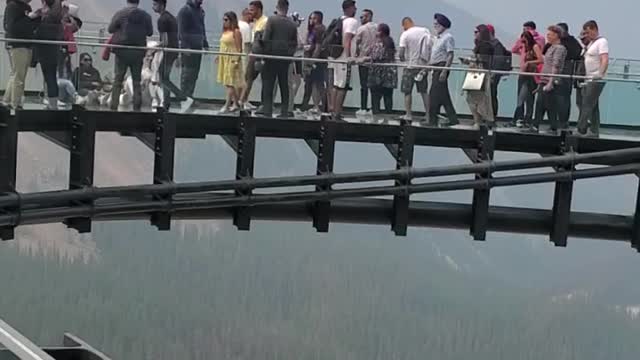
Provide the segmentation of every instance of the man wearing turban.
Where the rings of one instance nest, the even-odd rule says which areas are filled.
[[[438,115],[442,107],[444,107],[449,121],[449,126],[458,125],[457,115],[449,92],[448,81],[449,71],[445,69],[438,69],[433,71],[432,84],[430,94],[429,122],[432,124],[438,124]],[[447,68],[451,67],[454,57],[454,53],[455,41],[452,34],[448,31],[452,25],[450,20],[443,14],[436,13],[434,16],[434,29],[436,34],[436,38],[432,48],[430,65],[440,67]]]

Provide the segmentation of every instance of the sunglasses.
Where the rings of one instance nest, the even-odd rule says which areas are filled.
[[[225,21],[230,21],[230,19],[228,18],[223,18],[223,21],[227,22]]]
[[[84,62],[92,62],[92,59],[86,58],[85,58],[80,61]]]

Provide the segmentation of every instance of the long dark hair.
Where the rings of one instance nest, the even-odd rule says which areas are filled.
[[[491,41],[491,34],[488,27],[486,25],[482,24],[477,26],[476,29],[479,35],[477,39],[475,41],[476,46],[481,42],[487,42]]]
[[[229,18],[229,28],[225,28],[224,23],[223,21],[223,32],[227,30],[235,31],[235,30],[239,29],[238,20],[238,18],[235,12],[231,11],[224,13],[223,18],[225,17]]]
[[[533,49],[536,44],[536,42],[532,34],[528,31],[524,31],[521,35],[521,39],[525,40],[526,51],[528,52],[533,50]]]

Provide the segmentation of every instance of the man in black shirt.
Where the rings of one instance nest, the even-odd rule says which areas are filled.
[[[567,50],[567,55],[565,59],[565,64],[563,68],[562,74],[569,75],[575,75],[577,66],[580,64],[582,57],[582,46],[578,40],[573,36],[569,34],[568,24],[564,23],[559,23],[558,26],[564,31],[561,39],[561,43]],[[573,86],[573,79],[559,79],[558,82],[559,99],[558,114],[559,122],[563,127],[567,127],[568,125],[571,112],[571,98]]]
[[[206,36],[205,25],[205,13],[202,7],[203,0],[186,0],[185,4],[178,13],[177,19],[178,23],[178,32],[181,48],[195,50],[207,50],[209,46]],[[183,53],[181,57],[181,63],[182,67],[181,76],[181,88],[184,93],[190,97],[194,94],[200,70],[202,58],[202,53]]]
[[[184,111],[191,107],[193,103],[193,99],[185,95],[176,85],[171,82],[170,77],[173,66],[179,54],[173,51],[168,51],[163,53],[163,57],[159,70],[161,84],[164,90],[163,102],[163,107],[168,111],[170,107],[170,96],[172,91],[180,101],[183,101],[182,106],[182,110]],[[158,31],[160,35],[160,45],[162,48],[179,49],[178,30],[178,24],[176,19],[170,12],[166,10],[167,0],[153,0],[153,9],[159,16],[157,23]]]
[[[145,11],[139,8],[139,0],[127,0],[127,6],[114,15],[108,28],[109,33],[113,34],[112,43],[118,45],[141,47],[146,47],[147,37],[153,36],[153,28],[151,16]],[[116,54],[115,67],[115,72],[111,103],[111,110],[117,111],[124,80],[128,69],[130,69],[134,92],[133,97],[133,111],[140,111],[142,104],[142,88],[141,83],[143,62],[145,55],[145,49],[116,48],[112,51]]]
[[[277,12],[276,15],[269,17],[263,36],[264,50],[264,55],[285,56],[292,57],[295,53],[298,43],[297,30],[297,26],[287,15],[289,8],[289,4],[288,0],[278,0],[276,8]],[[282,60],[265,59],[264,68],[262,74],[263,83],[262,94],[264,113],[265,117],[271,117],[273,110],[273,95],[276,78],[281,92],[281,101],[282,107],[280,117],[288,117],[292,115],[289,109],[289,95],[288,77],[290,61]]]

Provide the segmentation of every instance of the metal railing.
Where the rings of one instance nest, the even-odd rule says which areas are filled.
[[[356,64],[355,59],[346,60],[328,59],[321,59],[304,57],[280,56],[248,53],[225,52],[210,50],[198,50],[177,48],[159,47],[148,47],[121,45],[105,43],[83,42],[49,41],[51,40],[29,40],[5,38],[0,40],[0,42],[15,42],[33,44],[62,45],[74,44],[78,46],[99,47],[114,49],[149,50],[186,54],[221,55],[243,57],[251,57],[260,59],[284,60],[298,62],[352,64]],[[518,75],[548,77],[553,78],[592,81],[619,82],[640,84],[640,79],[637,80],[611,77],[607,77],[600,79],[595,79],[589,76],[559,74],[547,73],[538,73],[515,71],[506,71],[489,69],[461,67],[457,67],[453,66],[449,67],[429,65],[408,64],[403,62],[393,63],[363,63],[384,67],[407,68],[429,70],[445,70],[455,72],[465,72],[472,71],[478,73],[485,73],[503,75]]]

